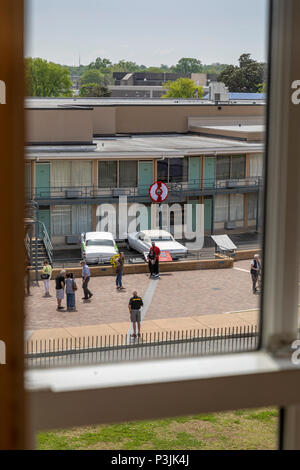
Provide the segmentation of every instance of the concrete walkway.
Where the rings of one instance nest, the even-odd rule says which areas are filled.
[[[186,332],[222,328],[258,327],[259,315],[259,310],[254,309],[252,310],[240,311],[221,314],[215,314],[185,317],[180,317],[150,320],[146,320],[142,322],[142,334],[150,333],[175,332]],[[108,336],[127,335],[131,322],[127,322],[103,323],[96,325],[91,325],[45,329],[26,331],[26,340],[30,343],[34,343],[42,341],[58,341],[75,339],[79,338],[87,340],[88,337],[102,337],[103,339]]]

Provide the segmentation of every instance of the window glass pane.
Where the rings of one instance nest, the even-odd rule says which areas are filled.
[[[215,198],[215,222],[226,222],[228,219],[228,215],[229,197],[226,193],[222,195],[217,195]]]
[[[78,235],[82,233],[83,232],[87,232],[92,230],[92,207],[93,206],[85,204],[87,205],[76,205],[72,206],[72,235]]]
[[[169,181],[170,183],[175,182],[183,182],[187,181],[187,159],[181,158],[171,158],[173,159],[169,159]]]
[[[51,236],[63,236],[71,234],[71,206],[54,206],[51,212]]]
[[[250,157],[250,177],[262,177],[263,175],[263,155],[261,154],[251,154]]]
[[[257,193],[252,193],[248,194],[248,220],[250,221],[255,219],[256,221],[257,213]]]
[[[168,183],[168,159],[164,159],[166,160],[158,160],[157,165],[157,169],[158,181],[162,181],[163,182]]]
[[[245,155],[239,155],[237,156],[232,156],[231,179],[241,179],[245,178],[246,159]]]
[[[53,161],[50,166],[51,168],[51,181],[50,183],[51,187],[56,187],[54,188],[63,187],[67,187],[71,186],[71,174],[72,162],[70,161]]]
[[[240,221],[244,219],[244,195],[242,194],[231,194],[230,197],[230,221]]]
[[[98,162],[98,184],[99,188],[115,188],[117,185],[117,162],[115,161],[105,161],[101,162]]]
[[[88,186],[92,186],[92,162],[90,161],[85,162],[83,161],[73,161],[72,164],[71,176],[71,180],[72,186],[81,187]]]
[[[119,164],[119,187],[137,187],[137,161],[120,161]]]
[[[219,180],[229,179],[230,177],[230,156],[218,156],[216,160],[216,179]]]
[[[35,190],[32,197],[39,208],[44,205],[46,209],[37,211],[41,222],[51,229],[55,267],[65,267],[63,259],[68,258],[68,265],[78,267],[81,250],[79,234],[90,230],[112,232],[119,250],[125,252],[125,274],[135,270],[133,282],[125,278],[126,293],[122,300],[111,294],[112,282],[102,277],[111,274],[110,269],[96,269],[91,284],[92,293],[103,291],[103,295],[93,297],[94,320],[88,303],[77,302],[78,316],[64,318],[51,310],[44,324],[47,328],[65,327],[70,320],[75,327],[98,325],[95,334],[100,345],[105,329],[97,324],[129,322],[123,330],[129,343],[110,351],[100,350],[84,362],[123,360],[130,348],[138,360],[147,349],[159,357],[163,349],[147,344],[158,327],[147,324],[154,319],[160,320],[163,329],[173,341],[162,354],[185,356],[187,349],[181,340],[177,344],[178,328],[188,332],[186,342],[193,346],[195,355],[204,353],[209,329],[246,327],[246,333],[240,342],[241,348],[257,348],[258,338],[255,329],[258,324],[259,296],[253,296],[250,267],[252,252],[260,252],[260,212],[264,205],[262,200],[257,198],[261,188],[263,163],[265,94],[251,93],[265,88],[264,77],[252,71],[267,69],[263,52],[255,56],[246,54],[224,57],[224,64],[200,64],[185,58],[176,64],[171,56],[166,59],[163,72],[143,70],[143,78],[132,70],[125,70],[129,63],[117,64],[111,56],[106,65],[99,58],[91,57],[89,64],[69,68],[76,104],[73,98],[42,99],[38,96],[26,100],[29,109],[31,142],[40,146],[28,145],[26,159],[31,161]],[[135,288],[142,297],[153,283],[145,274],[153,274],[145,256],[153,238],[162,252],[157,270],[165,271],[155,288],[141,322],[141,338],[130,337],[132,326],[127,311],[129,297]],[[100,70],[108,84],[112,99],[88,99],[91,110],[86,110],[87,98],[81,99],[80,80],[87,68]],[[171,81],[170,92],[180,76],[187,76],[202,88],[204,95],[182,97],[187,91],[181,90],[181,98],[161,99],[162,93],[168,93],[161,83]],[[209,352],[233,351],[236,339],[231,329],[226,340],[209,344]],[[151,89],[151,98],[135,100],[138,92],[133,90],[141,81]],[[37,312],[37,323],[25,327],[30,330],[39,328],[40,296],[29,299],[31,309]],[[149,188],[155,179],[168,184],[168,196],[162,191],[149,195]],[[228,258],[225,263],[215,256],[217,247],[211,235],[225,237],[217,240]],[[132,60],[142,69],[142,63],[151,65],[151,58],[137,57],[132,49]],[[134,237],[134,233],[153,229],[141,240]],[[114,333],[118,328],[111,328],[110,344],[116,344],[117,338]],[[233,250],[227,249],[230,241],[234,244],[237,256],[231,256]],[[191,334],[189,329],[191,316],[196,319]],[[254,329],[249,343],[247,333],[248,326]],[[222,74],[226,63],[235,65]],[[168,232],[161,236],[157,234],[158,227]],[[238,72],[240,80],[233,83],[233,75]],[[257,21],[251,26],[257,37]],[[112,70],[124,69],[117,77]],[[246,17],[246,6],[241,18],[237,25]],[[125,193],[129,196],[126,202],[120,196]],[[231,313],[248,312],[244,317]],[[95,183],[96,191],[87,190]],[[60,362],[54,355],[53,364]],[[263,20],[261,9],[258,17]],[[49,44],[55,44],[49,36]],[[241,43],[241,51],[247,50]]]

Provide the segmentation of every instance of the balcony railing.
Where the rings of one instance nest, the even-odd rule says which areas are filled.
[[[148,195],[149,190],[149,186],[143,186],[127,188],[118,188],[114,187],[104,188],[100,188],[93,186],[66,186],[44,187],[37,187],[34,189],[33,200],[44,200],[61,199],[68,200],[81,199],[117,198],[120,196],[126,196],[132,198],[144,197]],[[259,188],[262,184],[262,177],[256,177],[254,178],[232,179],[225,180],[205,179],[194,179],[184,182],[181,181],[168,183],[169,195],[175,197],[197,193],[213,192],[213,193],[233,191],[242,189]]]

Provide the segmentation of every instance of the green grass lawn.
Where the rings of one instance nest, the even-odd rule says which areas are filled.
[[[37,447],[41,450],[192,450],[196,449],[209,450],[252,450],[256,449],[267,450],[276,449],[277,441],[278,411],[274,409],[266,409],[262,410],[242,410],[225,413],[174,418],[154,421],[134,422],[113,425],[91,426],[37,434]]]

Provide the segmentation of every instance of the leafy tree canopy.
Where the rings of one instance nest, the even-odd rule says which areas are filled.
[[[134,62],[121,60],[117,63],[112,65],[111,70],[113,72],[126,72],[130,73],[142,71],[144,70],[140,67],[144,67],[145,66],[140,66]]]
[[[251,54],[242,54],[239,59],[239,66],[228,65],[218,77],[218,81],[223,82],[228,87],[230,92],[243,92],[254,93],[258,92],[260,86],[264,80],[265,70],[265,63],[260,63],[251,58]]]
[[[201,73],[203,69],[202,66],[201,61],[197,59],[193,58],[181,58],[178,62],[176,66],[174,67],[173,68],[175,72],[180,73],[187,75],[193,73]]]
[[[99,84],[100,85],[104,85],[105,83],[105,78],[104,74],[99,71],[99,70],[91,68],[84,72],[82,76],[81,75],[80,84],[83,85],[93,83]]]
[[[80,90],[79,95],[82,97],[109,97],[111,94],[111,92],[106,86],[100,85],[96,83],[88,83],[90,84],[85,84],[80,87]]]
[[[183,99],[196,98],[202,98],[204,93],[202,86],[196,86],[195,82],[188,78],[180,78],[177,80],[172,82],[170,81],[166,83],[162,86],[167,90],[165,95],[161,96],[164,98],[179,98]]]
[[[26,58],[25,63],[26,91],[27,96],[36,97],[65,97],[72,96],[72,89],[71,91],[72,83],[70,77],[70,73],[68,69],[52,62],[48,62],[40,58]]]
[[[88,67],[90,69],[96,69],[103,73],[111,72],[110,71],[110,67],[112,66],[112,62],[109,59],[97,57],[95,61],[96,62],[91,62]]]

